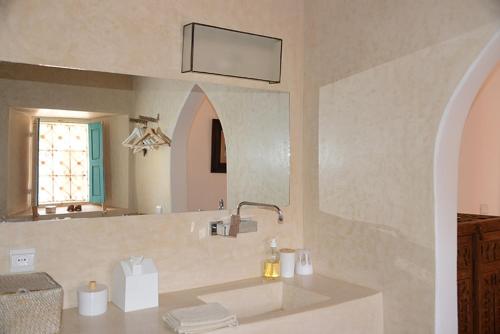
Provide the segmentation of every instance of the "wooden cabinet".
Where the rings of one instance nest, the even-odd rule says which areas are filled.
[[[473,296],[474,298],[473,289],[474,284],[473,279],[473,261],[472,257],[473,237],[473,231],[472,233],[459,236],[458,239],[457,274],[458,298],[458,307],[459,329],[459,334],[471,334],[475,332],[473,330],[474,326],[473,319],[474,305]]]
[[[474,273],[473,252],[475,228],[473,224],[461,224],[459,219],[457,257],[457,277],[458,299],[459,334],[474,334]]]
[[[471,333],[490,334],[500,333],[500,217],[459,214],[458,219],[457,276],[459,334]]]
[[[496,221],[486,223],[481,222],[476,225],[476,232],[474,236],[476,245],[478,251],[475,263],[475,269],[477,277],[477,309],[478,333],[500,333],[500,222]]]
[[[459,297],[458,304],[459,331],[460,334],[473,334],[473,291],[472,280],[458,280],[458,293]]]
[[[495,303],[497,299],[496,286],[497,277],[497,272],[490,272],[488,273],[483,273],[479,278],[479,283],[477,293],[480,304],[478,306],[479,313],[478,314],[478,333],[496,333],[495,318]]]

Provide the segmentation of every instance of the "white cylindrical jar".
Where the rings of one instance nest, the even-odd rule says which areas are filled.
[[[107,308],[108,298],[108,290],[106,286],[102,284],[98,284],[94,281],[90,281],[88,285],[81,286],[78,290],[78,304],[79,314],[85,316],[95,316],[100,315],[106,312]]]
[[[280,249],[280,261],[281,273],[281,277],[286,278],[290,278],[294,277],[295,269],[295,250],[293,249],[283,248],[285,249]]]

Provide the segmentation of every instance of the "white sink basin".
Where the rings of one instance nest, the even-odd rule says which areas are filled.
[[[310,276],[297,276],[292,279],[279,279],[271,281],[259,277],[186,290],[160,294],[160,307],[125,313],[111,303],[107,312],[100,317],[81,317],[76,308],[63,311],[63,324],[61,334],[127,333],[132,334],[176,334],[163,323],[161,316],[174,309],[194,306],[209,302],[217,302],[236,313],[239,323],[239,327],[228,327],[209,332],[215,334],[258,334],[262,333],[283,334],[321,334],[338,333],[361,334],[383,334],[383,304],[381,292],[315,274]]]
[[[318,293],[285,283],[281,281],[276,281],[254,286],[201,295],[197,297],[205,303],[215,302],[219,303],[229,310],[235,313],[238,319],[243,319],[266,314],[274,314],[277,312],[288,312],[299,311],[310,306],[330,300],[330,297]]]

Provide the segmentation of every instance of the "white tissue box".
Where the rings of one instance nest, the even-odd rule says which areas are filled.
[[[113,274],[112,298],[111,299],[113,303],[125,312],[134,311],[154,307],[158,307],[158,273],[152,259],[145,259],[140,263],[135,263],[129,260],[121,261],[115,268]]]

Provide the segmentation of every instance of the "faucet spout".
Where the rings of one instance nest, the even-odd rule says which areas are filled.
[[[237,211],[237,216],[240,216],[240,211],[242,206],[252,206],[268,208],[277,211],[278,215],[278,223],[283,223],[284,219],[283,211],[276,205],[263,203],[253,202],[243,201],[238,204]]]

